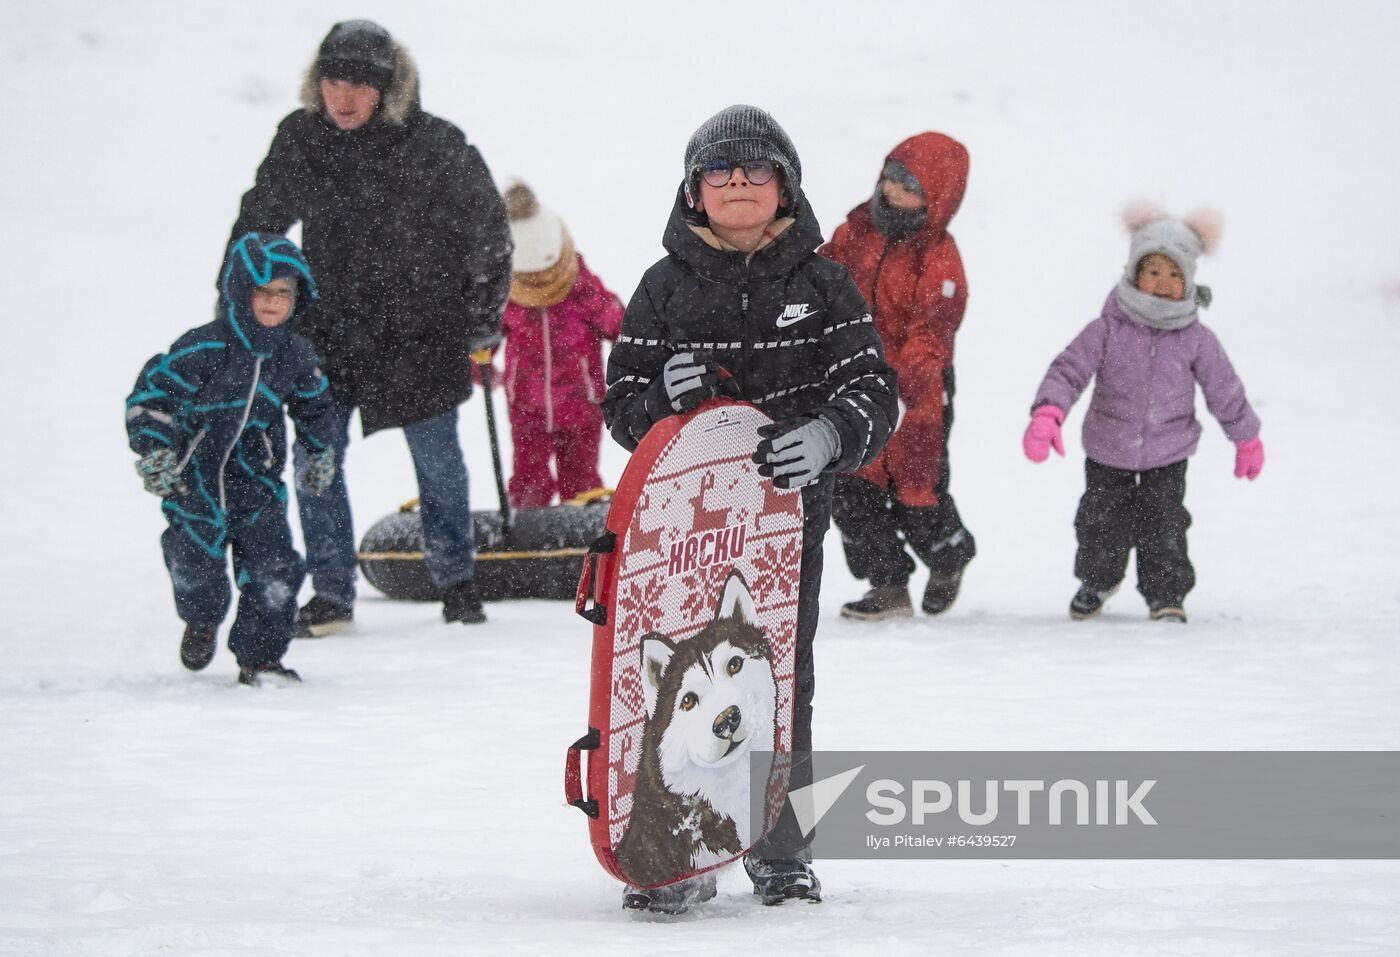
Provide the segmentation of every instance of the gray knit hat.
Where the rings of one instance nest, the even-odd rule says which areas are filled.
[[[749,105],[737,104],[726,108],[702,123],[689,140],[685,152],[685,180],[691,203],[698,194],[698,170],[709,161],[719,159],[735,163],[764,159],[773,162],[782,169],[790,197],[795,195],[801,183],[801,167],[797,152],[790,138],[774,118],[764,110]]]

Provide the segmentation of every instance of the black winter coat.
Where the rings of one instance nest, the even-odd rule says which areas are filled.
[[[723,251],[709,244],[691,227],[703,221],[689,211],[679,193],[663,239],[669,255],[649,268],[631,299],[608,364],[604,416],[614,438],[626,448],[633,449],[654,423],[672,414],[661,377],[664,364],[674,353],[704,349],[732,374],[741,395],[776,420],[823,415],[839,430],[842,451],[831,470],[849,473],[872,460],[892,433],[898,417],[896,374],[887,363],[866,302],[844,267],[815,253],[823,238],[810,206],[799,191],[794,222],[778,238],[752,255]]]
[[[318,348],[336,400],[360,407],[364,433],[412,424],[449,411],[471,395],[470,351],[497,332],[509,289],[512,247],[504,207],[483,159],[456,126],[414,107],[400,125],[377,117],[359,130],[342,132],[321,113],[300,109],[283,119],[252,187],[244,196],[233,236],[256,230],[282,232],[301,220],[303,249],[322,294],[301,330]]]

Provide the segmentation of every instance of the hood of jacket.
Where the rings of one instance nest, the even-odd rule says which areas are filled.
[[[415,62],[404,48],[395,41],[394,46],[394,66],[389,86],[382,98],[380,106],[372,120],[366,125],[370,127],[382,123],[391,126],[404,126],[419,108],[419,77]],[[320,87],[321,76],[317,57],[314,56],[304,75],[300,98],[303,107],[307,112],[324,116],[326,110]]]
[[[936,240],[945,234],[964,197],[969,169],[969,153],[961,143],[943,134],[926,132],[908,138],[895,147],[885,159],[900,162],[918,181],[928,203],[928,216],[916,236]]]
[[[663,246],[670,253],[707,278],[723,282],[736,282],[743,278],[758,280],[776,279],[790,272],[822,243],[821,228],[800,187],[788,206],[781,209],[775,223],[780,224],[780,234],[750,255],[726,251],[706,241],[700,233],[708,231],[708,217],[690,208],[686,202],[683,183],[678,189],[675,202],[663,236]]]
[[[231,338],[256,355],[269,356],[295,333],[312,302],[318,295],[309,267],[299,248],[283,235],[249,232],[235,241],[227,253],[220,280],[218,319],[231,332]],[[297,280],[297,295],[291,316],[276,328],[266,328],[257,322],[252,312],[251,295],[254,288],[281,277]]]

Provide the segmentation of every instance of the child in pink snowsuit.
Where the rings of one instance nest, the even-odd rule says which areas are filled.
[[[539,205],[530,188],[518,182],[504,192],[514,247],[512,285],[501,328],[505,337],[505,387],[511,425],[514,462],[507,494],[513,507],[544,507],[557,495],[562,502],[602,485],[598,464],[603,420],[599,405],[604,392],[601,341],[616,339],[625,307],[585,266],[559,216]]]
[[[1202,433],[1194,411],[1195,388],[1199,382],[1207,407],[1237,448],[1235,476],[1254,480],[1264,465],[1259,421],[1219,340],[1198,320],[1198,308],[1210,304],[1210,288],[1195,284],[1196,258],[1214,248],[1220,230],[1217,218],[1203,211],[1179,221],[1152,207],[1141,204],[1127,209],[1124,219],[1132,237],[1128,265],[1100,314],[1055,360],[1038,388],[1022,446],[1032,462],[1044,462],[1051,448],[1064,455],[1060,429],[1067,412],[1093,378],[1096,382],[1083,427],[1087,486],[1074,521],[1078,544],[1074,573],[1083,583],[1070,604],[1071,618],[1082,619],[1096,615],[1124,579],[1130,549],[1137,550],[1138,591],[1146,598],[1152,619],[1185,622],[1184,597],[1196,582],[1187,551],[1186,532],[1191,520],[1184,503],[1186,465]]]

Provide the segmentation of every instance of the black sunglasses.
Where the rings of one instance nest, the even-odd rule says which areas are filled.
[[[729,183],[734,169],[742,169],[746,179],[751,185],[760,186],[769,182],[775,174],[776,170],[775,164],[768,160],[754,160],[738,163],[720,159],[716,159],[703,164],[699,169],[704,182],[715,188],[721,188]]]

